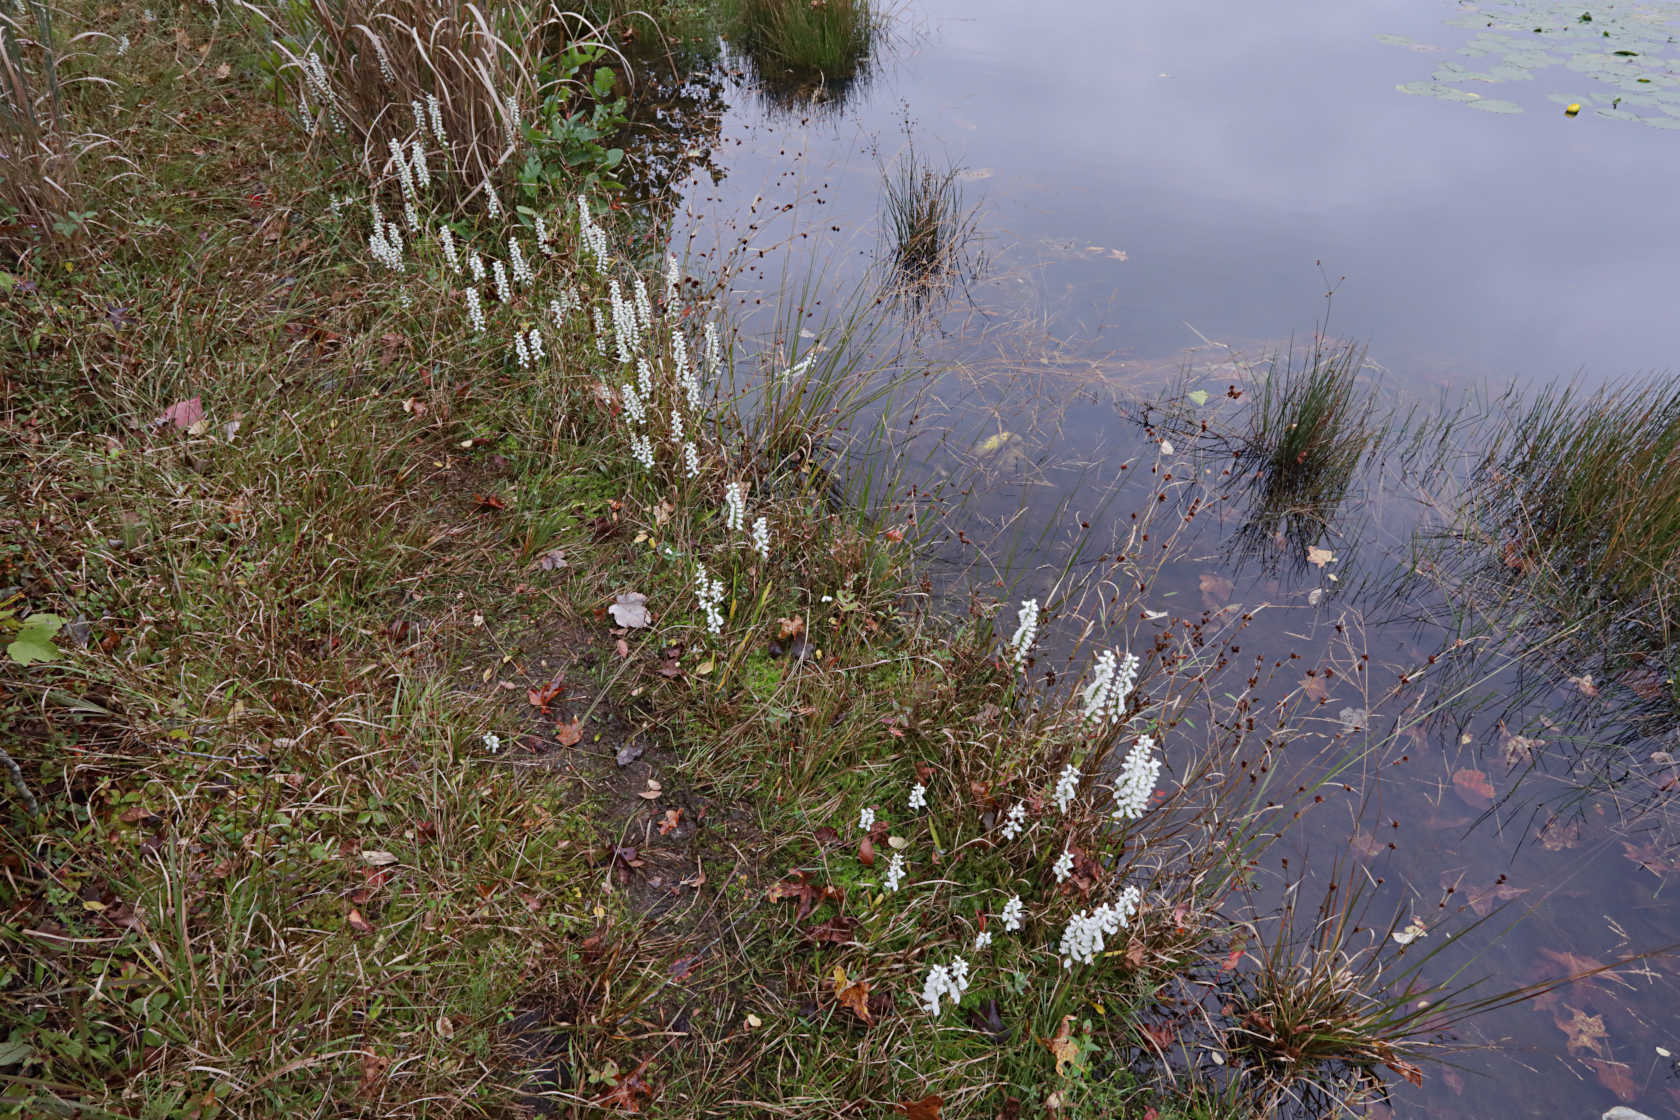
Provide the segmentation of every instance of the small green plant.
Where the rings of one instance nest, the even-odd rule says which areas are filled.
[[[966,205],[960,185],[960,169],[954,166],[934,167],[919,155],[913,143],[908,143],[889,171],[883,170],[882,224],[894,289],[918,307],[970,266],[968,248],[975,235],[975,208]]]
[[[535,120],[526,126],[527,154],[518,176],[522,200],[531,206],[555,192],[581,188],[591,194],[604,190],[623,190],[623,185],[615,177],[625,159],[623,147],[609,147],[603,142],[617,133],[628,123],[626,98],[615,96],[616,74],[601,62],[606,50],[596,44],[574,44],[546,70],[544,86],[548,91]],[[594,66],[587,83],[580,83],[577,75]]]

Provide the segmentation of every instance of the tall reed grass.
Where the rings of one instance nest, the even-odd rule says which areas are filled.
[[[82,212],[83,160],[95,149],[111,143],[106,136],[72,127],[66,108],[68,86],[105,80],[88,76],[68,76],[62,71],[78,45],[103,36],[87,31],[65,38],[55,29],[53,8],[40,0],[30,0],[13,10],[0,10],[0,246],[15,256],[32,250],[52,255],[60,246],[74,241],[87,218]]]

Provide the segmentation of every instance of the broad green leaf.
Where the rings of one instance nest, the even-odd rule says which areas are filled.
[[[65,623],[62,619],[53,614],[33,614],[25,619],[14,641],[7,646],[7,653],[17,664],[26,665],[39,661],[51,661],[61,656],[61,652],[54,644],[52,639]]]

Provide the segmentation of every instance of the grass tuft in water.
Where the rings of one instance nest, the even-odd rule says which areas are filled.
[[[882,229],[891,266],[891,287],[918,305],[935,292],[943,290],[951,279],[969,270],[969,247],[975,236],[975,208],[966,203],[960,185],[960,168],[953,166],[935,167],[919,155],[913,144],[907,145],[890,170],[883,169]]]
[[[843,87],[863,71],[880,28],[880,18],[868,0],[725,0],[724,13],[735,43],[754,63],[763,79],[791,78],[804,85],[815,79],[827,85]]]
[[[1373,401],[1358,385],[1365,358],[1364,348],[1352,343],[1332,343],[1321,335],[1316,337],[1305,361],[1297,366],[1293,352],[1272,364],[1251,415],[1243,456],[1251,465],[1259,519],[1328,522],[1346,496],[1360,463],[1379,441],[1379,430],[1372,424]]]

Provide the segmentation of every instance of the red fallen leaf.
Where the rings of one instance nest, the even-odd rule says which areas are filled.
[[[682,808],[667,809],[657,826],[660,836],[667,835],[679,826],[682,815]]]
[[[820,826],[813,832],[813,837],[820,845],[827,847],[839,843],[840,839],[838,831],[830,826]]]
[[[359,910],[353,907],[347,915],[347,923],[353,931],[362,934],[370,934],[374,932],[374,928],[362,915]]]
[[[888,541],[899,542],[904,539],[902,531],[895,529],[889,529],[884,535]]]
[[[600,1098],[600,1103],[631,1113],[639,1112],[642,1104],[650,1102],[654,1094],[653,1087],[646,1082],[641,1074],[651,1060],[645,1060],[632,1071],[620,1077],[614,1086]]]
[[[167,407],[154,423],[158,426],[170,424],[179,429],[186,430],[204,419],[204,412],[200,397],[195,396],[174,403]]]
[[[1241,959],[1244,951],[1242,947],[1238,946],[1229,951],[1229,952],[1221,964],[1220,971],[1230,971],[1234,970]]]
[[[555,733],[556,741],[562,746],[568,747],[576,745],[582,739],[581,719],[575,719],[569,722],[556,724]]]
[[[860,843],[858,857],[860,864],[866,868],[875,866],[875,850],[874,845],[870,838],[866,835]]]
[[[564,673],[560,670],[550,682],[542,686],[527,689],[527,698],[530,704],[546,712],[551,702],[565,692],[567,686],[564,682]]]
[[[912,1120],[941,1120],[942,1097],[937,1094],[931,1094],[918,1100],[908,1100],[897,1102],[894,1108]]]
[[[873,825],[868,831],[867,835],[871,842],[878,846],[887,843],[890,833],[890,822],[878,816]]]
[[[931,781],[934,771],[932,766],[925,762],[916,762],[915,766],[918,782],[924,785]]]
[[[473,498],[475,505],[481,509],[499,511],[506,509],[506,501],[494,494],[482,494],[474,493]]]
[[[1452,778],[1455,789],[1461,799],[1474,808],[1485,808],[1493,803],[1495,790],[1485,772],[1473,769],[1460,769],[1453,773]]]
[[[1586,1063],[1593,1067],[1601,1084],[1615,1095],[1624,1104],[1633,1102],[1637,1095],[1637,1088],[1627,1066],[1624,1063],[1590,1059]]]
[[[1164,1051],[1172,1045],[1176,1036],[1170,1025],[1164,1024],[1146,1025],[1140,1024],[1139,1029],[1143,1036],[1159,1051]]]

